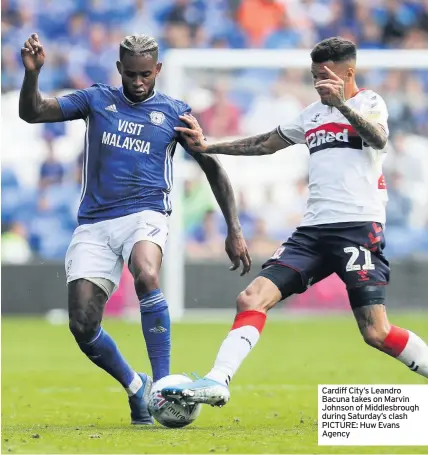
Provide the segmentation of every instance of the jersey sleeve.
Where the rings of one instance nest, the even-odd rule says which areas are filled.
[[[369,120],[376,123],[381,124],[389,136],[388,119],[388,112],[385,101],[383,100],[381,96],[374,92],[370,91],[367,97],[364,101],[361,107],[361,112],[364,117]]]
[[[277,131],[280,137],[285,141],[290,143],[291,145],[296,144],[305,144],[305,132],[303,127],[303,123],[300,115],[291,122],[280,125],[277,127]]]
[[[179,116],[186,114],[191,114],[192,110],[190,106],[186,103],[181,101],[176,100],[177,116],[177,125],[175,126],[182,127],[189,127],[189,125],[188,125],[179,118]],[[191,154],[187,148],[185,141],[183,141],[181,137],[177,132],[177,139],[178,141],[187,153]]]
[[[179,101],[177,104],[178,115],[189,114],[193,111],[192,110],[190,106],[187,103]],[[179,118],[180,123],[182,123],[180,119]]]
[[[183,127],[187,127],[189,126],[178,117],[185,114],[191,114],[192,110],[190,106],[187,104],[181,101],[177,101],[177,106],[176,104],[177,112],[177,122],[176,126]]]
[[[70,94],[56,98],[62,111],[65,120],[70,120],[83,119],[87,118],[90,112],[91,100],[97,88],[95,85],[87,89],[78,90]]]

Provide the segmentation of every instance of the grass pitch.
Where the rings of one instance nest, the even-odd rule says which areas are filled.
[[[317,383],[340,383],[427,384],[425,379],[412,373],[401,364],[364,345],[352,317],[330,317],[304,320],[269,321],[259,343],[237,374],[231,387],[232,399],[224,409],[204,407],[200,416],[194,424],[184,429],[168,430],[159,426],[139,428],[130,427],[126,393],[106,374],[88,361],[75,344],[65,325],[53,326],[43,320],[31,319],[2,319],[2,453],[240,453],[428,453],[428,447],[317,447]],[[203,375],[210,369],[220,344],[231,324],[176,324],[173,329],[172,373],[196,371]],[[118,321],[106,321],[104,326],[115,339],[123,353],[138,371],[149,371],[149,365],[139,325]],[[428,314],[390,318],[397,324],[410,329],[428,340]]]

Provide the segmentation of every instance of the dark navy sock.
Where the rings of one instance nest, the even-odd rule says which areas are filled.
[[[171,348],[170,335],[170,317],[167,303],[160,288],[143,295],[139,295],[142,328],[153,373],[153,380],[156,381],[170,374],[170,352]]]
[[[135,373],[120,353],[114,341],[106,331],[101,327],[99,327],[98,331],[91,341],[84,343],[78,343],[80,348],[87,356],[91,361],[104,370],[121,383],[122,386],[126,388],[132,383]]]

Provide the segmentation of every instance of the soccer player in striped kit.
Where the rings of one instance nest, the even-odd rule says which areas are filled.
[[[37,34],[33,34],[25,43],[21,51],[25,72],[19,103],[20,118],[30,123],[57,122],[82,119],[86,122],[85,149],[82,195],[78,216],[78,223],[66,255],[65,264],[67,277],[70,329],[80,348],[89,359],[116,379],[128,392],[132,424],[154,424],[147,408],[147,400],[153,380],[149,375],[135,372],[122,356],[113,340],[100,325],[105,304],[118,285],[124,263],[128,264],[135,281],[135,287],[140,303],[142,328],[155,381],[170,373],[170,321],[167,303],[159,286],[159,273],[168,231],[168,219],[172,209],[170,197],[173,179],[172,161],[176,145],[181,139],[175,128],[184,125],[179,116],[191,112],[188,105],[155,90],[155,80],[163,65],[158,60],[158,45],[153,38],[143,35],[128,36],[120,43],[120,56],[117,67],[122,79],[122,87],[116,87],[100,84],[57,98],[43,98],[38,89],[38,77],[45,60],[45,52]],[[193,156],[204,171],[224,215],[228,228],[226,251],[233,263],[233,271],[243,263],[243,274],[249,271],[251,262],[239,223],[232,187],[226,174],[216,158],[198,154]]]

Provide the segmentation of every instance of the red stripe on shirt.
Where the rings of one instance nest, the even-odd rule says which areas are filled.
[[[357,132],[355,130],[352,126],[348,124],[339,123],[331,122],[333,123],[328,123],[320,125],[317,127],[309,130],[305,132],[305,137],[308,137],[310,134],[315,133],[318,131],[324,131],[334,133],[334,134],[341,133],[346,129],[348,130],[348,135],[353,136],[358,136]]]

